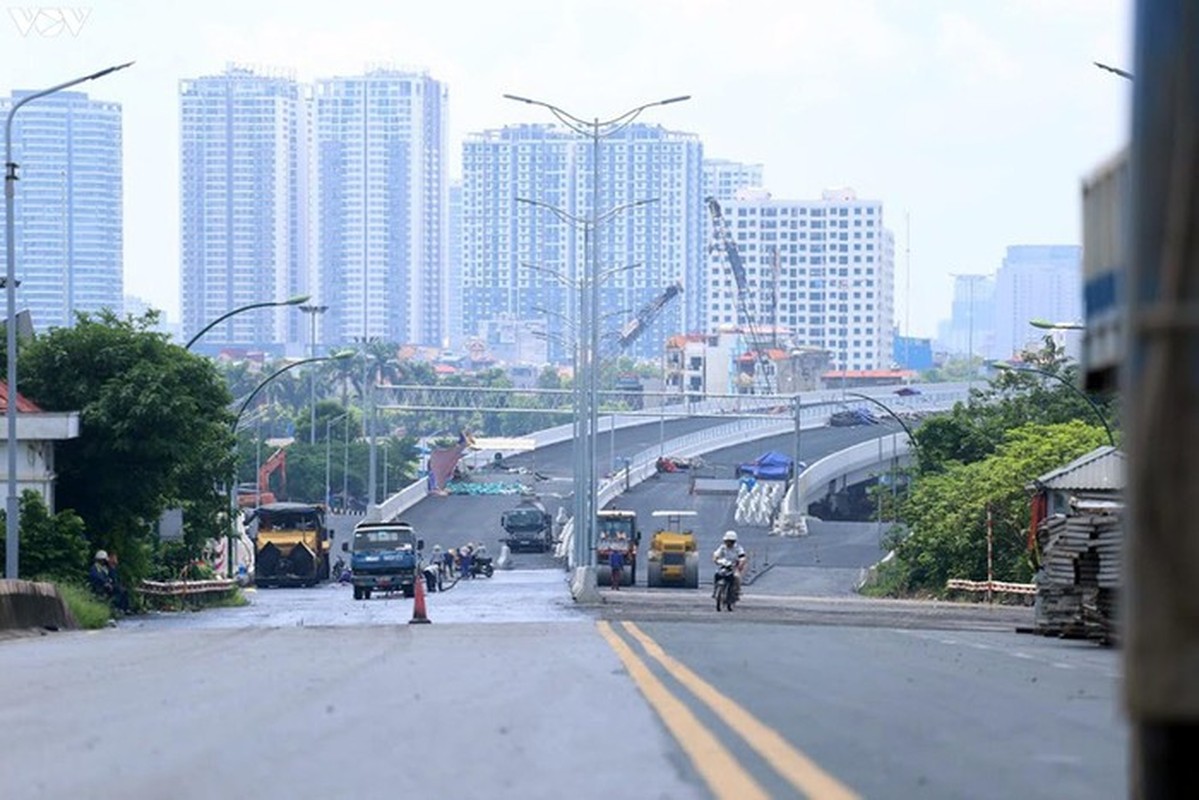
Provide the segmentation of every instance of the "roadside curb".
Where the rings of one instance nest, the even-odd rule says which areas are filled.
[[[771,570],[775,564],[771,563],[765,565],[759,570],[745,577],[742,582],[745,587],[753,584],[760,577]]]
[[[0,630],[27,629],[38,629],[61,630],[78,628],[77,623],[56,586],[50,583],[5,579],[0,581]]]

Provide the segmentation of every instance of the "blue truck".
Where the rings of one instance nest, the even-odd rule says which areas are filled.
[[[355,600],[368,600],[374,591],[389,592],[402,591],[407,598],[415,594],[415,581],[419,578],[421,555],[424,545],[423,540],[417,538],[412,526],[405,522],[361,522],[355,528],[352,542],[343,543],[342,550],[351,552],[351,579]]]

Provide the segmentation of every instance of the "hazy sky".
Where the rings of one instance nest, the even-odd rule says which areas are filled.
[[[1007,244],[1080,242],[1079,180],[1127,141],[1129,82],[1091,66],[1094,60],[1130,66],[1132,0],[517,0],[402,0],[353,2],[125,0],[50,7],[28,27],[38,6],[9,6],[0,22],[0,90],[39,88],[134,58],[136,66],[80,89],[124,105],[126,292],[144,297],[177,320],[179,303],[178,79],[223,71],[228,62],[294,70],[297,79],[360,73],[369,63],[426,68],[450,87],[450,174],[459,175],[463,134],[516,121],[549,121],[547,114],[500,99],[505,91],[545,99],[584,117],[613,116],[645,101],[691,93],[691,102],[652,111],[642,119],[701,135],[707,156],[764,163],[767,185],[776,198],[811,198],[825,188],[848,186],[885,204],[885,221],[896,233],[897,324],[904,328],[907,292],[904,214],[911,218],[911,331],[929,336],[948,311],[952,272],[994,272]],[[62,10],[71,25],[52,24]]]

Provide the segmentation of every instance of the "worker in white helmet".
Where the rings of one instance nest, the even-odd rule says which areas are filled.
[[[729,530],[724,533],[721,545],[714,551],[712,559],[714,564],[719,566],[726,560],[734,565],[735,596],[740,597],[742,575],[747,564],[747,556],[744,550],[737,542],[737,533],[733,530]]]

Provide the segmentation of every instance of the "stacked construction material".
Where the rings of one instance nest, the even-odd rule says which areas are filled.
[[[1038,633],[1110,641],[1114,638],[1117,592],[1120,584],[1122,539],[1121,516],[1123,505],[1115,501],[1074,500],[1071,504],[1071,515],[1052,515],[1038,526],[1037,537],[1042,559],[1042,569],[1038,576],[1038,591],[1036,605],[1036,628]]]

